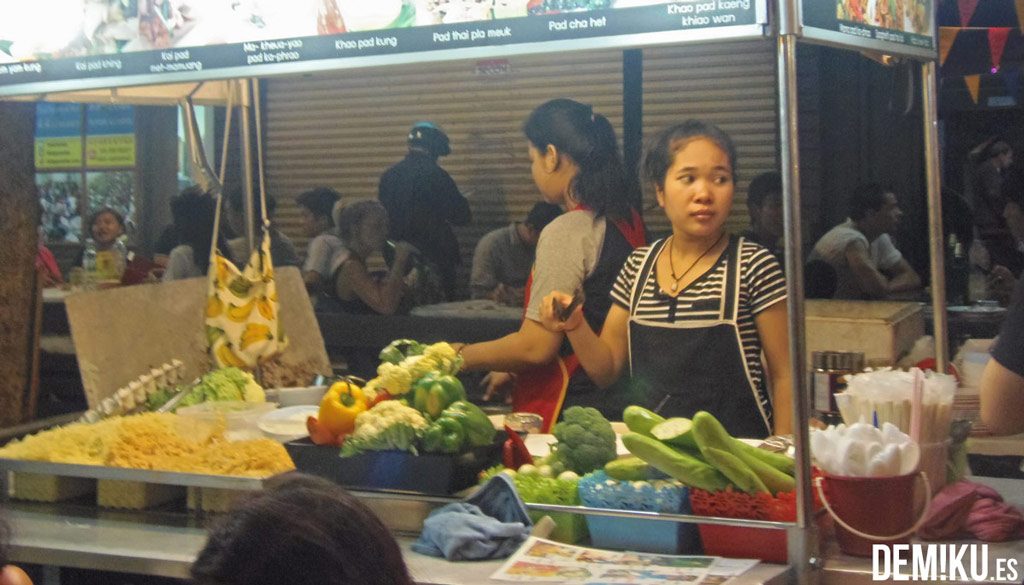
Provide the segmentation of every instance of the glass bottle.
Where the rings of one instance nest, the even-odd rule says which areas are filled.
[[[89,237],[86,241],[83,253],[82,267],[85,273],[85,279],[87,282],[97,280],[97,249],[94,240]]]

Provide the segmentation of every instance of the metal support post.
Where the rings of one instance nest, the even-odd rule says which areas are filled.
[[[939,372],[946,372],[949,364],[950,352],[948,336],[947,306],[945,283],[945,243],[942,224],[941,180],[937,120],[936,79],[936,65],[933,60],[921,64],[921,84],[923,113],[928,214],[931,291],[935,348],[936,367]]]
[[[777,50],[778,64],[780,149],[785,234],[785,262],[786,266],[788,322],[797,490],[796,509],[796,527],[789,530],[788,547],[789,562],[794,571],[795,582],[802,585],[817,583],[820,577],[820,546],[814,518],[809,440],[810,397],[806,368],[806,357],[802,227],[801,208],[796,54],[799,28],[798,6],[796,0],[781,0],[777,2],[779,31]]]
[[[242,158],[241,163],[244,200],[245,222],[245,235],[248,250],[252,250],[255,244],[255,216],[254,203],[251,132],[252,119],[251,115],[252,103],[249,79],[238,80],[240,89],[241,101],[240,105]]]

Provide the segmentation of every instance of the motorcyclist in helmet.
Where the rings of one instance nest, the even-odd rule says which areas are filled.
[[[423,256],[437,267],[448,300],[454,300],[457,288],[456,273],[461,260],[459,244],[452,227],[467,225],[472,217],[468,203],[448,173],[438,165],[438,159],[451,153],[450,140],[442,129],[430,122],[418,122],[410,129],[407,139],[409,149],[405,158],[388,169],[381,177],[379,187],[379,200],[387,210],[389,218],[389,238],[394,241],[407,241],[417,248]]]

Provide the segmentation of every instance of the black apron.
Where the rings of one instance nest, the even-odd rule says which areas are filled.
[[[630,312],[628,336],[631,375],[635,396],[640,397],[642,404],[664,416],[691,417],[701,409],[712,413],[732,436],[748,438],[764,438],[770,433],[771,413],[762,408],[758,390],[753,381],[744,358],[738,324],[740,282],[739,251],[743,238],[731,238],[726,251],[726,275],[722,296],[718,301],[718,319],[669,323],[645,320],[636,316],[644,285],[654,269],[655,262],[666,241],[654,243],[643,262],[630,294]]]

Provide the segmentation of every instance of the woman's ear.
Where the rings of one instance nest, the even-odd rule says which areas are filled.
[[[554,145],[549,144],[545,149],[544,154],[544,168],[546,172],[551,173],[555,172],[559,168],[561,161],[561,155],[560,154]]]
[[[656,197],[657,202],[660,208],[665,208],[665,198],[664,191],[661,185],[655,184],[654,186]]]

